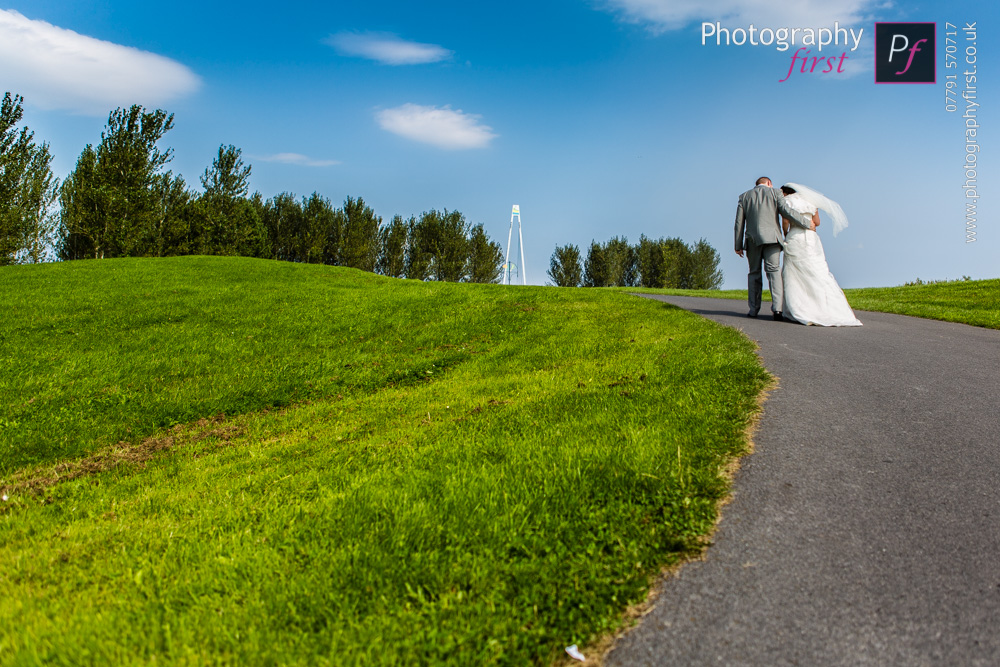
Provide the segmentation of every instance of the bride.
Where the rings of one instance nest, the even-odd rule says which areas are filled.
[[[850,307],[842,290],[828,267],[821,241],[816,231],[792,225],[787,218],[783,218],[784,244],[784,257],[781,273],[784,290],[784,316],[807,325],[832,326],[862,326]],[[789,206],[806,215],[811,215],[816,227],[820,224],[818,209],[821,208],[831,215],[835,235],[847,226],[847,218],[838,204],[809,188],[795,183],[786,183],[781,189]]]

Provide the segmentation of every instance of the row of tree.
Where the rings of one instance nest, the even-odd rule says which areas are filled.
[[[626,237],[615,237],[604,243],[592,242],[585,258],[581,258],[580,248],[574,245],[557,246],[551,258],[548,276],[556,286],[607,287],[611,286],[695,289],[719,289],[724,276],[719,268],[720,254],[703,239],[690,246],[678,238],[651,239],[643,235],[637,245],[630,245]]]
[[[163,137],[173,126],[173,116],[161,110],[148,111],[137,105],[112,111],[98,146],[87,145],[62,185],[52,174],[48,144],[36,145],[28,128],[17,130],[22,117],[23,98],[6,94],[0,112],[0,264],[47,260],[46,252],[64,260],[197,254],[236,255],[352,267],[396,277],[449,281],[497,282],[502,274],[503,256],[499,244],[490,240],[481,224],[471,225],[459,211],[432,211],[405,220],[398,215],[386,224],[361,198],[348,197],[341,208],[317,193],[300,199],[286,191],[266,200],[257,192],[249,194],[250,165],[245,165],[239,148],[221,145],[212,164],[201,176],[202,193],[190,189],[182,177],[167,170],[173,150],[158,147]]]
[[[0,265],[57,258],[65,260],[198,254],[236,255],[352,267],[389,276],[442,281],[498,282],[504,269],[500,245],[490,240],[481,224],[471,225],[459,211],[431,211],[406,220],[397,215],[386,224],[361,198],[348,197],[340,208],[317,193],[301,198],[286,192],[265,200],[259,192],[249,193],[250,166],[243,163],[240,148],[223,145],[200,179],[202,192],[191,190],[182,177],[166,169],[174,151],[158,147],[165,134],[173,128],[173,115],[161,110],[147,111],[138,105],[112,111],[98,146],[87,145],[62,185],[52,174],[49,145],[35,143],[33,132],[19,126],[23,116],[23,97],[6,93],[0,108]],[[552,256],[549,277],[558,286],[630,286],[716,289],[722,282],[718,253],[703,239],[690,247],[678,238],[649,239],[643,235],[635,247],[619,236],[604,243],[592,242],[584,260],[577,245],[558,246]]]

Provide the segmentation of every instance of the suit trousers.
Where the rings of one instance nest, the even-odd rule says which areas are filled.
[[[749,312],[756,315],[761,307],[763,283],[761,273],[762,264],[767,276],[772,298],[772,312],[781,312],[783,308],[783,290],[780,266],[781,244],[775,243],[757,245],[747,238],[745,250],[749,265],[748,282],[748,298]]]

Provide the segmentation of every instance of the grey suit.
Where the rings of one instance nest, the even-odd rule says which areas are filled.
[[[788,206],[780,190],[766,185],[758,185],[739,196],[735,225],[735,247],[737,251],[745,250],[749,265],[748,282],[748,303],[751,314],[756,315],[760,309],[763,283],[760,269],[763,262],[772,297],[772,311],[776,313],[783,310],[783,292],[780,270],[780,254],[783,242],[783,236],[779,214],[790,219],[792,223],[808,229],[812,220]]]

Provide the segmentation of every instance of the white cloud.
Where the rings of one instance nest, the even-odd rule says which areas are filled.
[[[390,33],[363,33],[344,32],[329,36],[324,42],[333,47],[342,55],[366,58],[390,65],[403,65],[432,63],[450,58],[454,53],[438,45],[408,41]]]
[[[201,84],[200,78],[186,66],[163,56],[87,36],[38,20],[32,20],[13,10],[0,10],[0,88],[22,94],[27,104],[49,109],[64,109],[91,115],[104,115],[116,107],[140,104],[149,107],[156,107],[197,90]]]
[[[716,0],[712,2],[701,0],[603,0],[603,6],[616,12],[627,22],[645,24],[656,33],[683,28],[694,22],[720,22],[724,25],[745,26],[752,22],[757,26],[778,27],[823,27],[838,22],[843,26],[852,25],[869,18],[872,11],[885,8],[889,5],[881,0],[798,0],[793,3],[778,3],[771,0]]]
[[[440,108],[407,103],[399,107],[378,111],[375,116],[381,128],[404,137],[446,149],[466,149],[487,147],[492,139],[496,137],[491,127],[480,124],[480,115],[465,114],[462,110],[453,110],[448,106]]]
[[[303,166],[314,167],[323,167],[337,165],[341,163],[336,160],[322,160],[314,159],[302,154],[288,152],[264,156],[253,156],[252,159],[267,162],[273,162]]]

